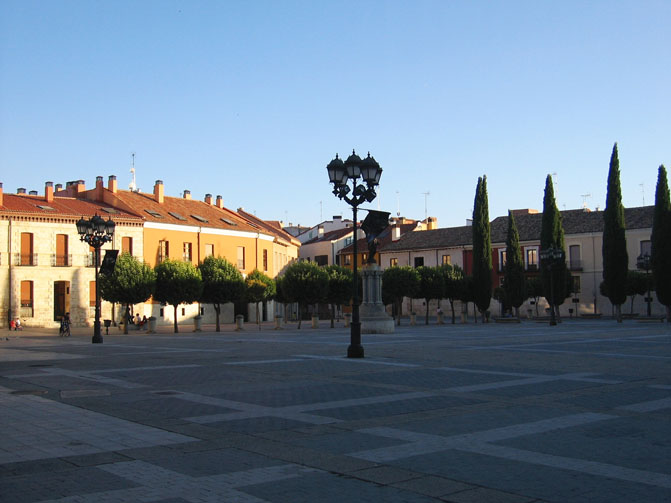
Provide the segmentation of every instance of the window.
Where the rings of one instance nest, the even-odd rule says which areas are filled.
[[[396,258],[390,258],[390,262],[389,263],[390,267],[398,266],[398,259]]]
[[[90,266],[95,266],[96,250],[94,247],[90,246],[89,247]],[[101,264],[102,260],[102,254],[103,256],[102,250],[99,250],[98,257],[98,268]]]
[[[21,281],[21,307],[26,307],[33,308],[33,281]]]
[[[424,257],[415,257],[414,260],[414,267],[416,268],[420,267],[424,265]]]
[[[506,264],[507,257],[507,253],[506,249],[500,249],[498,250],[499,254],[499,258],[498,269],[499,272],[503,272]]]
[[[20,261],[20,265],[25,266],[29,266],[36,265],[35,262],[33,252],[33,233],[21,233],[21,244]]]
[[[122,237],[121,248],[121,252],[124,253],[128,253],[132,255],[133,253],[133,241],[132,237]]]
[[[96,303],[96,282],[94,281],[90,281],[89,286],[89,303],[90,307],[95,307]]]
[[[651,256],[651,241],[649,240],[644,240],[640,242],[640,255],[647,255]]]
[[[362,263],[366,263],[368,259],[368,253],[362,253]]]
[[[187,262],[191,262],[192,258],[192,243],[190,242],[184,242],[183,245],[183,260]]]
[[[159,243],[159,253],[158,262],[160,263],[168,259],[169,257],[169,242],[166,240],[160,240]]]
[[[56,234],[56,250],[55,261],[54,265],[61,267],[70,265],[68,259],[68,235],[64,234]]]
[[[263,269],[264,271],[268,271],[268,252],[265,248],[263,251]]]
[[[580,293],[581,289],[581,287],[580,276],[572,276],[572,293]]]
[[[238,247],[237,248],[237,263],[238,269],[243,270],[245,269],[245,248],[240,246]]]
[[[214,256],[214,244],[207,244],[206,242],[205,247],[205,257],[207,257]]]
[[[451,255],[442,255],[442,259],[441,261],[443,265],[451,265]]]
[[[538,269],[538,247],[532,248],[526,248],[525,253],[527,270],[534,270],[534,271]]]
[[[344,255],[344,265],[348,266],[351,265],[351,255]]]
[[[569,266],[570,270],[582,270],[582,265],[580,255],[581,257],[580,250],[580,245],[569,245]]]
[[[315,263],[320,266],[324,266],[328,265],[328,256],[326,255],[318,255],[320,256],[315,256]]]
[[[351,244],[353,240],[351,236],[346,238],[345,239],[345,247],[349,246]]]

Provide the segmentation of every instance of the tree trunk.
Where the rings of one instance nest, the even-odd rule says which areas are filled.
[[[174,333],[178,333],[177,312],[178,305],[174,305]]]
[[[514,306],[515,311],[515,315],[518,319],[520,318],[519,311],[519,306],[515,307]]]
[[[671,306],[666,305],[666,319],[667,323],[671,323]]]
[[[128,335],[128,329],[129,315],[130,305],[126,304],[124,304],[124,334]]]
[[[299,302],[298,307],[298,324],[297,329],[300,329],[301,327],[302,315],[302,306]]]
[[[631,298],[631,303],[630,314],[633,315],[633,311],[635,295],[632,295]]]
[[[403,299],[400,300],[396,299],[398,300],[395,301],[396,307],[396,325],[400,327],[401,321],[402,300]]]
[[[219,332],[220,332],[220,311],[221,305],[219,304],[213,304],[215,310],[216,316],[216,331]]]
[[[257,302],[255,303],[256,307],[256,318],[258,329],[261,330],[259,314],[259,302]]]
[[[335,311],[336,309],[335,304],[331,304],[331,328],[334,328],[335,326]]]
[[[622,323],[622,317],[621,308],[621,304],[615,305],[616,317],[618,323]]]
[[[425,324],[428,325],[429,323],[429,299],[425,299],[426,303],[426,309],[425,320]]]
[[[452,318],[452,324],[455,324],[455,317],[454,302],[451,298],[449,301],[450,302]]]

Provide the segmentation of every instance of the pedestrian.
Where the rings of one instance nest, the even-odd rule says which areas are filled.
[[[15,331],[20,330],[22,330],[20,318],[17,317],[15,323]]]
[[[62,319],[59,334],[61,337],[70,336],[71,334],[70,330],[70,326],[71,322],[69,313],[68,311]]]

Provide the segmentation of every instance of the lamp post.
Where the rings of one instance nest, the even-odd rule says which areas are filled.
[[[645,300],[647,305],[647,317],[651,317],[651,304],[650,287],[650,283],[649,272],[651,268],[651,256],[647,253],[640,255],[637,259],[637,268],[640,270],[645,270],[646,274],[647,292],[647,296]]]
[[[351,329],[351,339],[347,354],[347,358],[364,358],[364,350],[361,344],[361,326],[359,313],[357,256],[358,252],[357,245],[357,212],[358,206],[365,202],[372,202],[376,197],[375,187],[379,184],[382,169],[375,159],[369,155],[363,160],[353,151],[344,163],[337,155],[327,166],[329,181],[334,185],[333,194],[339,198],[346,201],[353,209],[353,305]],[[361,179],[365,184],[357,183]],[[348,182],[352,184],[351,189]]]
[[[106,221],[96,214],[88,220],[83,217],[76,222],[77,230],[80,236],[80,240],[85,242],[94,248],[95,286],[96,293],[95,304],[95,310],[94,333],[92,339],[92,343],[103,343],[100,321],[100,298],[98,280],[100,256],[100,247],[107,242],[111,241],[114,233],[115,225],[111,218]]]
[[[540,251],[540,255],[541,261],[544,262],[548,269],[550,276],[550,298],[551,314],[550,325],[553,326],[557,325],[555,314],[554,289],[554,274],[553,270],[554,266],[565,259],[565,253],[563,249],[552,246],[551,247]]]

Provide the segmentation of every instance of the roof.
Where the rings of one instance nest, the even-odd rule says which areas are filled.
[[[0,212],[4,213],[21,214],[39,217],[67,216],[75,218],[88,217],[98,214],[104,217],[108,216],[116,220],[121,219],[143,221],[138,216],[126,211],[116,208],[112,208],[104,203],[78,199],[70,197],[54,196],[52,201],[48,201],[44,195],[8,194],[3,194],[3,204],[0,208]]]
[[[395,225],[388,225],[378,237],[378,251],[382,251],[382,249],[400,241],[392,242],[392,231]],[[417,228],[417,222],[411,223],[398,225],[401,230],[401,239],[405,236],[421,232],[419,231],[412,231]],[[359,253],[367,252],[368,247],[366,238],[362,238],[357,241],[358,254]],[[353,244],[351,244],[346,247],[338,251],[338,254],[351,253],[353,252]]]
[[[300,246],[300,241],[290,234],[282,229],[278,221],[265,221],[239,208],[237,212],[238,214],[249,221],[253,226],[255,225],[270,233],[275,235],[278,238],[296,246]]]
[[[460,247],[472,245],[472,226],[464,226],[413,232],[402,235],[399,241],[382,246],[380,251],[388,252],[400,250],[411,250]],[[602,233],[604,224],[603,211],[592,212],[580,209],[560,211],[565,236],[589,233]],[[540,241],[542,218],[542,213],[516,215],[515,220],[521,241]],[[644,229],[652,227],[654,206],[625,208],[625,225],[627,229]],[[491,223],[491,243],[505,243],[507,237],[508,221],[508,216],[502,216],[494,219]]]
[[[350,227],[345,228],[338,229],[328,232],[327,232],[322,235],[312,239],[304,243],[303,242],[303,246],[320,242],[333,241],[340,239],[348,235],[352,234],[354,228]]]

